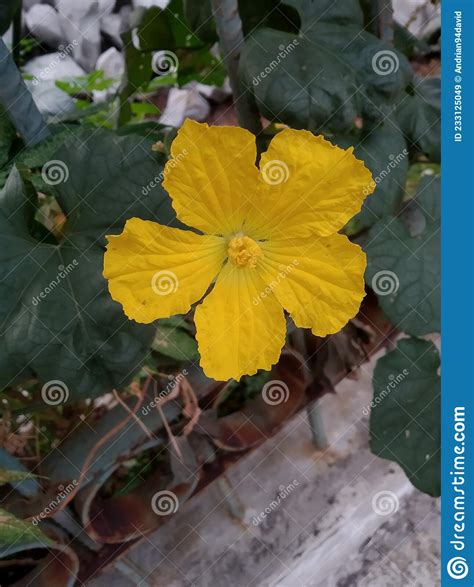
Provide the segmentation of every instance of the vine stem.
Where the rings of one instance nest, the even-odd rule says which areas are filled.
[[[306,408],[309,426],[311,431],[312,441],[315,448],[319,450],[327,448],[329,444],[327,438],[321,408],[321,403],[319,398],[310,404]],[[296,329],[291,333],[290,338],[294,347],[304,358],[307,361],[309,357],[308,349],[305,336],[306,336],[305,331],[301,329]],[[309,386],[314,386],[313,375],[309,373],[310,381]]]
[[[392,0],[377,0],[376,4],[377,6],[377,10],[378,32],[379,38],[392,45],[394,41],[394,30],[393,11]]]
[[[258,109],[252,93],[241,81],[238,73],[241,50],[244,40],[242,25],[239,13],[237,0],[211,0],[213,13],[220,45],[234,97],[234,103],[236,108],[239,125],[250,131],[258,137],[263,130]]]
[[[2,38],[0,36],[0,79],[3,81],[0,85],[0,102],[13,124],[28,146],[33,146],[49,136],[50,133],[42,115],[39,111],[15,63],[11,53],[6,46]]]

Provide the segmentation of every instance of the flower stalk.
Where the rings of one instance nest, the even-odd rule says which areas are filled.
[[[240,54],[244,40],[241,20],[239,14],[237,0],[211,0],[212,7],[221,49],[229,77],[234,99],[239,124],[257,136],[262,133],[262,126],[258,109],[252,94],[241,81],[238,73]]]

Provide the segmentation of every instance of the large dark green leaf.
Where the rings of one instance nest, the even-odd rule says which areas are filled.
[[[195,48],[203,46],[203,41],[195,34],[191,30],[187,22],[184,11],[183,0],[171,0],[168,6],[162,9],[157,7],[153,7],[145,11],[137,30],[137,34],[139,39],[141,49],[146,51],[157,50],[175,50],[179,48]]]
[[[187,24],[190,28],[199,38],[208,43],[213,43],[217,41],[217,36],[214,18],[213,17],[211,4],[210,0],[205,0],[198,2],[195,0],[183,0],[183,11]]]
[[[21,0],[0,0],[0,35],[3,35],[8,29],[17,11],[21,5]]]
[[[440,399],[439,354],[433,343],[417,339],[406,339],[399,342],[395,350],[388,353],[377,362],[373,377],[374,395],[371,408],[370,423],[370,446],[373,453],[380,457],[397,462],[404,470],[412,484],[420,490],[433,496],[440,495]]]
[[[168,197],[161,187],[155,187],[144,196],[142,189],[161,172],[162,168],[157,155],[151,152],[152,141],[132,136],[118,137],[107,131],[97,130],[91,135],[89,131],[67,141],[56,156],[55,166],[64,181],[55,186],[56,197],[67,218],[67,235],[58,246],[38,242],[30,235],[35,208],[33,197],[15,168],[0,195],[0,254],[2,274],[1,299],[0,385],[7,385],[28,376],[37,376],[43,383],[58,379],[66,387],[71,398],[90,397],[127,384],[144,358],[153,339],[154,327],[141,325],[127,319],[120,305],[111,299],[102,273],[105,235],[120,232],[126,219],[133,216],[169,223],[174,217]]]
[[[376,121],[382,120],[391,111],[393,101],[401,96],[412,77],[410,65],[405,56],[386,43],[364,30],[363,17],[357,0],[327,0],[315,2],[308,0],[291,0],[290,5],[298,11],[302,23],[299,36],[272,29],[257,29],[248,39],[242,55],[241,74],[248,87],[252,89],[263,114],[270,119],[284,122],[296,128],[306,128],[313,131],[346,132],[352,128],[356,115]]]
[[[434,176],[425,176],[420,181],[415,202],[409,209],[410,213],[398,218],[391,216],[385,218],[373,226],[369,232],[368,243],[365,247],[368,259],[366,281],[378,295],[379,302],[385,314],[397,328],[415,336],[439,331],[440,325],[440,179]]]
[[[358,231],[371,226],[385,216],[397,213],[403,198],[408,169],[408,154],[406,142],[400,130],[390,122],[386,122],[365,134],[360,142],[356,144],[355,153],[358,159],[362,159],[370,170],[377,186],[373,194],[366,199],[361,211],[353,220]]]
[[[418,150],[427,155],[432,162],[439,162],[441,153],[441,86],[439,78],[433,78],[421,79],[417,78],[414,82],[411,95],[407,95],[402,99],[397,111],[397,116],[400,126],[410,142],[415,143]]]
[[[41,546],[47,546],[52,544],[52,540],[48,537],[37,527],[30,522],[16,518],[14,515],[3,509],[0,509],[0,553],[3,554],[4,547],[6,546],[5,553],[12,554],[23,545],[29,545],[33,544],[37,549]],[[13,552],[9,552],[8,546],[11,546]]]

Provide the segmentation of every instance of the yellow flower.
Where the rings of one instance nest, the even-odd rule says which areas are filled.
[[[188,312],[193,304],[207,295],[196,308],[195,321],[202,368],[208,376],[222,380],[253,374],[259,369],[268,370],[278,360],[286,333],[285,308],[299,327],[310,328],[315,335],[322,336],[339,331],[358,311],[364,295],[365,255],[359,247],[337,232],[359,211],[365,197],[375,186],[369,171],[352,153],[352,148],[344,150],[307,131],[286,129],[275,136],[257,168],[255,139],[250,132],[238,127],[213,127],[188,120],[183,125],[172,145],[171,158],[165,167],[163,185],[171,196],[178,219],[201,232],[186,231],[135,218],[128,220],[121,235],[109,236],[104,269],[112,298],[121,303],[128,317],[142,323]]]

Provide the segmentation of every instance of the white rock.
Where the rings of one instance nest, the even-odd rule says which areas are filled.
[[[124,56],[115,47],[111,47],[100,55],[97,60],[95,68],[104,72],[106,79],[120,78],[123,74],[125,69],[125,63]]]
[[[75,105],[74,101],[69,95],[57,88],[54,81],[51,80],[47,81],[35,81],[37,82],[27,81],[26,83],[38,108],[43,115],[48,118],[61,117],[67,114],[75,111]]]
[[[116,93],[120,86],[125,67],[125,61],[123,55],[116,48],[112,47],[99,56],[96,65],[96,70],[102,70],[106,78],[116,80],[111,86],[103,90],[93,90],[93,102],[103,102]]]
[[[102,18],[100,22],[100,27],[103,33],[105,33],[113,42],[116,46],[121,47],[123,46],[122,38],[121,38],[120,34],[122,26],[122,14],[109,14]]]
[[[226,79],[222,87],[212,86],[200,83],[193,81],[186,84],[185,88],[192,88],[196,90],[203,96],[209,100],[216,103],[221,103],[228,99],[232,94],[232,93],[228,79]]]
[[[6,31],[2,37],[3,40],[8,47],[11,47],[12,41],[12,27],[11,25],[7,31]]]
[[[159,120],[162,124],[176,127],[180,127],[186,118],[191,118],[198,121],[204,121],[210,113],[210,106],[206,99],[202,96],[194,89],[184,89],[172,88],[169,93],[167,104]]]
[[[401,24],[408,27],[409,31],[417,37],[426,37],[441,27],[441,12],[440,5],[434,6],[430,0],[394,0],[393,4],[394,14],[394,19]]]
[[[101,49],[101,37],[100,26],[101,20],[111,13],[115,5],[115,0],[96,0],[93,2],[87,2],[75,0],[56,0],[56,6],[60,18],[62,34],[68,43],[74,43],[75,46],[73,55],[75,60],[87,71],[91,71],[95,65]]]
[[[27,27],[31,34],[41,41],[55,48],[59,46],[63,39],[61,28],[61,23],[59,15],[55,9],[51,6],[46,4],[35,4],[25,15],[25,22]]]
[[[61,52],[56,52],[43,55],[35,58],[26,63],[23,69],[26,73],[32,76],[39,81],[58,80],[85,75],[85,71],[67,54],[67,47]]]
[[[156,6],[160,8],[164,8],[168,5],[170,0],[132,0],[132,4],[134,8],[142,7],[147,8],[148,8]]]

